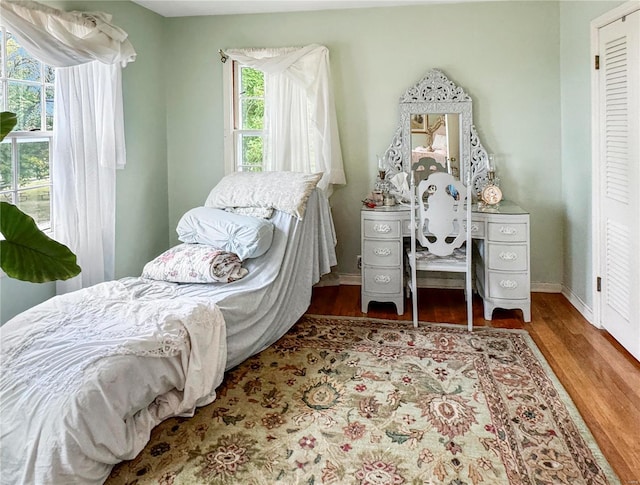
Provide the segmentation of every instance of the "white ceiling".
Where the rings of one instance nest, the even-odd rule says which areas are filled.
[[[241,14],[325,10],[336,9],[412,5],[430,3],[452,3],[460,0],[318,0],[187,0],[132,0],[136,3],[165,17]]]

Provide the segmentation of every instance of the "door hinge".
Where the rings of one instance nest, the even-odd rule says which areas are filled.
[[[598,70],[600,69],[600,57],[599,55],[595,55],[595,69]]]
[[[597,291],[600,292],[601,292],[602,283],[602,279],[601,277],[597,277],[596,286]]]

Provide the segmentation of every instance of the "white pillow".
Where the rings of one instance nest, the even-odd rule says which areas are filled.
[[[269,171],[265,172],[235,172],[224,177],[211,191],[205,203],[206,207],[222,208],[233,207],[260,207],[273,208],[294,215],[299,219],[303,217],[307,201],[312,191],[322,177],[323,173],[309,174],[298,172],[286,172]]]
[[[434,150],[445,150],[446,148],[446,135],[439,134],[435,134],[432,146]]]
[[[196,283],[231,282],[243,278],[249,272],[241,266],[241,261],[235,254],[205,245],[197,244],[180,244],[166,251],[145,265],[142,274],[143,278],[180,283]]]
[[[268,250],[272,243],[274,227],[272,222],[265,219],[242,215],[208,207],[197,207],[184,214],[178,223],[176,230],[178,234],[178,239],[185,243],[196,243],[208,245],[237,254],[241,260],[260,256]]]

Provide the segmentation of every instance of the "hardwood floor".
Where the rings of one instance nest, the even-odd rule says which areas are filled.
[[[532,293],[532,323],[524,323],[520,310],[495,310],[492,321],[483,320],[482,301],[477,296],[474,300],[474,326],[526,329],[529,333],[570,395],[605,456],[624,485],[640,485],[640,364],[605,331],[597,329],[587,322],[562,294]],[[398,316],[394,304],[371,302],[367,315],[360,312],[360,286],[326,286],[315,288],[308,313],[328,315],[359,316],[397,320],[412,320],[411,309],[407,308],[403,316]],[[462,290],[421,289],[418,300],[420,321],[456,323],[466,324],[466,312]]]

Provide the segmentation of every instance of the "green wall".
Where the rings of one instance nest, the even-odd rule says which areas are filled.
[[[357,274],[356,257],[360,252],[359,213],[362,199],[371,188],[375,175],[376,155],[384,152],[394,132],[398,119],[397,100],[407,87],[418,81],[430,68],[437,67],[469,92],[474,102],[474,121],[487,149],[500,157],[498,171],[506,196],[531,211],[531,262],[533,287],[564,288],[590,306],[591,302],[591,271],[589,22],[622,2],[543,1],[515,2],[484,2],[312,12],[165,19],[128,1],[48,2],[65,9],[100,10],[114,14],[113,22],[128,31],[139,57],[123,71],[128,166],[118,173],[116,276],[139,275],[144,263],[176,241],[175,224],[184,211],[203,203],[210,189],[223,175],[222,67],[217,50],[232,47],[278,47],[319,43],[329,46],[344,159],[348,185],[337,188],[332,198],[338,241],[339,274]],[[1,321],[53,295],[53,285],[31,285],[4,278],[0,278]]]
[[[141,274],[143,264],[167,248],[169,243],[165,83],[165,18],[128,1],[86,1],[82,2],[58,1],[47,4],[66,10],[104,11],[113,14],[113,23],[128,32],[131,41],[138,54],[137,59],[123,70],[123,87],[127,158],[127,167],[117,172],[116,247],[116,277]],[[0,321],[4,322],[16,314],[54,295],[55,284],[34,284],[21,282],[0,276]]]
[[[338,273],[357,274],[356,257],[360,252],[359,214],[362,200],[371,189],[376,169],[376,155],[384,152],[392,138],[398,119],[398,99],[407,87],[417,82],[430,68],[441,68],[452,80],[465,88],[473,98],[475,123],[487,149],[499,155],[502,161],[498,169],[506,196],[531,211],[532,238],[531,251],[532,281],[559,285],[562,279],[563,246],[560,133],[559,10],[558,2],[496,2],[233,16],[176,18],[169,19],[167,55],[172,61],[167,72],[168,99],[169,225],[171,229],[187,209],[203,203],[209,190],[223,175],[222,67],[217,50],[232,47],[272,47],[320,43],[329,47],[344,160],[348,185],[337,189],[331,197],[338,239]]]
[[[591,185],[592,181],[591,136],[591,93],[590,80],[593,63],[590,52],[590,21],[625,2],[615,1],[565,1],[560,3],[561,47],[560,51],[561,71],[561,101],[562,111],[561,122],[563,218],[564,236],[563,284],[567,292],[591,308],[593,304],[592,225]]]

